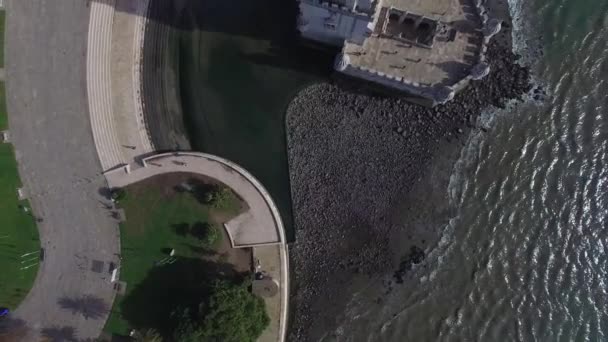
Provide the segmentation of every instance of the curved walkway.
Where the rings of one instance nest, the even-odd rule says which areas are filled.
[[[281,290],[279,300],[266,299],[269,314],[278,324],[264,341],[283,341],[285,337],[289,296],[289,284],[288,253],[282,220],[274,202],[262,184],[251,174],[239,166],[223,158],[203,153],[193,152],[175,152],[154,155],[143,159],[143,166],[132,164],[125,167],[110,171],[105,174],[110,187],[123,187],[157,175],[180,172],[199,174],[216,179],[229,187],[247,203],[249,210],[224,224],[230,236],[231,242],[234,247],[253,247],[254,256],[261,266],[265,270],[279,283]]]
[[[44,256],[34,286],[14,314],[14,318],[23,320],[30,329],[31,336],[20,341],[40,341],[39,336],[63,336],[65,340],[84,340],[98,338],[115,295],[108,270],[110,262],[118,262],[116,255],[119,251],[118,224],[104,208],[110,203],[99,193],[100,189],[106,187],[90,129],[86,96],[86,62],[89,9],[85,0],[43,0],[33,1],[7,0],[6,61],[7,102],[12,140],[15,147],[20,174],[35,215],[44,219],[38,225]]]

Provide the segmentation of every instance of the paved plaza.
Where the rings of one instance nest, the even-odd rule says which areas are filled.
[[[40,0],[36,1],[7,0],[6,63],[7,102],[11,134],[22,180],[35,214],[44,220],[38,224],[44,256],[36,281],[31,291],[16,311],[14,316],[25,321],[32,335],[26,340],[38,340],[35,335],[59,330],[72,331],[77,339],[95,338],[99,335],[107,316],[106,308],[111,307],[114,296],[108,268],[110,262],[116,262],[119,249],[118,225],[105,208],[109,203],[99,191],[107,186],[98,159],[90,128],[86,88],[86,55],[89,12],[88,2],[79,0]],[[78,304],[97,303],[96,313],[92,314],[89,307]]]

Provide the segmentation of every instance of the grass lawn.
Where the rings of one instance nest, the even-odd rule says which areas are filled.
[[[205,280],[198,278],[204,274],[205,261],[203,256],[208,256],[213,246],[207,246],[192,233],[192,227],[200,227],[209,224],[222,229],[213,219],[217,215],[230,217],[236,215],[240,209],[238,200],[232,196],[224,209],[216,209],[201,203],[191,192],[174,192],[170,186],[146,183],[146,181],[126,188],[126,198],[119,203],[125,211],[126,221],[121,224],[121,247],[122,263],[120,271],[120,279],[128,284],[125,295],[117,297],[105,328],[105,332],[123,335],[127,335],[131,328],[156,327],[163,324],[163,318],[179,303],[189,304],[192,299],[192,290]],[[171,249],[175,249],[175,255],[172,259],[167,252]],[[197,301],[200,294],[196,293]]]
[[[26,201],[18,201],[16,189],[21,186],[16,163],[12,146],[8,144],[0,143],[0,199],[0,248],[0,305],[14,309],[27,294],[33,283],[38,270],[39,252],[40,246],[36,224],[33,217],[19,209],[19,205],[29,207]],[[5,101],[4,83],[0,83],[0,130],[7,129],[7,117]],[[2,21],[5,14],[2,13]]]

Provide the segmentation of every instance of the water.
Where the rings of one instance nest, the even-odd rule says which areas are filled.
[[[441,241],[429,251],[426,266],[415,269],[409,281],[389,294],[380,308],[366,309],[361,305],[363,292],[356,295],[349,308],[349,320],[335,333],[351,340],[396,341],[608,341],[608,219],[608,58],[608,0],[533,0],[516,4],[530,25],[520,28],[530,40],[517,40],[522,50],[540,38],[545,55],[534,63],[537,80],[545,86],[550,96],[544,105],[530,103],[501,111],[488,111],[482,118],[491,129],[489,133],[475,133],[470,137],[453,172],[448,191],[457,213],[443,230]]]
[[[295,2],[275,0],[250,1],[242,0],[223,1],[185,1],[179,26],[190,28],[181,32],[179,42],[180,93],[186,124],[193,149],[221,156],[233,161],[247,169],[265,185],[279,207],[287,233],[288,240],[294,240],[285,131],[285,111],[292,99],[302,88],[326,78],[331,69],[334,53],[303,48],[294,40],[296,15]]]

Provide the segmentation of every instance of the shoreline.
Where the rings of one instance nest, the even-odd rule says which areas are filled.
[[[451,213],[447,191],[452,169],[471,130],[485,128],[477,126],[478,118],[483,110],[491,106],[502,108],[510,99],[520,99],[531,90],[529,70],[516,64],[518,57],[512,53],[511,19],[508,4],[499,0],[489,0],[486,5],[491,16],[504,20],[503,30],[491,42],[488,54],[493,70],[486,80],[473,82],[450,103],[430,109],[409,104],[401,100],[346,92],[333,85],[324,84],[312,86],[300,92],[289,107],[286,122],[288,129],[288,149],[296,228],[296,242],[291,249],[293,282],[290,340],[299,341],[341,337],[355,339],[369,327],[358,325],[344,328],[352,318],[344,314],[355,293],[365,291],[368,296],[366,305],[379,305],[398,283],[411,280],[411,269],[425,266],[423,259],[437,245]]]

